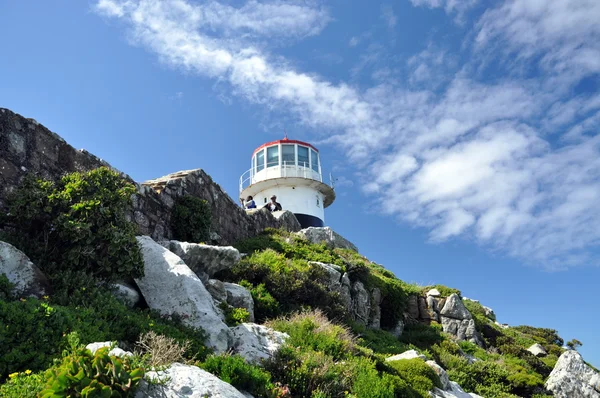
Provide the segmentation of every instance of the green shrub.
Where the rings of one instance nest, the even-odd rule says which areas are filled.
[[[256,397],[276,398],[276,387],[271,381],[271,375],[266,371],[257,366],[252,365],[248,363],[239,355],[225,355],[212,355],[207,358],[205,362],[201,363],[200,367],[209,372],[215,375],[225,382],[229,383],[238,389],[248,392]]]
[[[286,258],[284,254],[279,253],[271,249],[260,252],[256,252],[246,257],[238,264],[231,269],[226,278],[237,283],[243,280],[254,286],[264,285],[264,289],[280,305],[275,309],[272,302],[263,302],[259,304],[255,315],[258,322],[266,318],[298,311],[306,307],[319,308],[326,312],[329,317],[339,319],[343,318],[346,313],[338,293],[329,291],[326,287],[328,276],[323,268],[316,266],[310,266],[306,261]],[[263,293],[263,298],[270,300],[267,295]],[[253,296],[260,292],[254,290]],[[262,311],[266,309],[269,313]]]
[[[238,283],[249,290],[250,290],[254,303],[254,313],[256,322],[261,323],[269,319],[276,317],[280,314],[280,309],[279,304],[275,298],[270,294],[266,288],[264,283],[261,283],[254,287],[250,282],[243,280]]]
[[[321,352],[331,357],[335,360],[340,360],[352,354],[356,343],[355,338],[347,327],[331,323],[321,311],[317,311],[299,313],[286,318],[281,318],[268,322],[267,326],[290,335],[288,343],[293,346],[299,346]]]
[[[409,386],[420,394],[424,398],[429,397],[429,392],[435,387],[441,388],[441,383],[435,371],[422,360],[416,357],[415,359],[392,361],[387,364],[397,372],[397,373]]]
[[[32,177],[26,178],[23,183],[8,199],[9,214],[6,218],[11,242],[25,253],[54,281],[61,270],[79,270],[106,280],[113,280],[126,277],[143,275],[143,263],[140,251],[135,238],[136,227],[125,219],[125,213],[131,203],[131,196],[135,191],[134,185],[126,181],[115,171],[103,167],[86,173],[74,173],[67,175],[56,183]]]
[[[48,300],[26,299],[10,302],[0,301],[0,340],[4,343],[0,344],[0,382],[11,372],[22,372],[28,369],[35,371],[46,369],[51,363],[53,359],[59,357],[63,346],[62,335],[77,330],[82,341],[88,343],[96,341],[116,340],[133,346],[141,334],[152,330],[159,334],[169,336],[180,342],[188,340],[192,343],[185,356],[203,358],[208,351],[203,344],[205,335],[202,331],[183,326],[176,319],[168,320],[154,312],[128,308],[109,293],[98,289],[91,291],[86,289],[89,295],[83,303],[75,300],[68,306],[56,304]]]
[[[423,349],[428,348],[436,344],[441,342],[443,338],[441,334],[442,330],[442,326],[438,324],[425,325],[420,323],[412,324],[406,326],[399,340],[408,344],[412,344]]]
[[[357,335],[359,344],[372,350],[377,353],[384,354],[390,354],[392,355],[401,353],[410,349],[408,344],[402,342],[396,337],[390,333],[384,330],[368,328],[361,324],[355,322],[351,324],[353,333]]]
[[[29,369],[24,372],[16,372],[9,375],[9,380],[4,384],[0,386],[0,396],[6,398],[33,398],[37,397],[44,387],[45,381],[42,374],[34,374]]]
[[[135,367],[131,358],[126,356],[121,358],[109,355],[110,347],[102,347],[93,354],[88,350],[79,345],[79,340],[76,333],[71,333],[68,337],[71,348],[70,352],[64,356],[61,363],[52,367],[45,372],[46,384],[44,389],[40,394],[40,398],[49,398],[58,396],[105,397],[130,397],[134,395],[135,390],[145,373],[143,368]]]
[[[0,300],[10,300],[14,298],[14,286],[15,285],[10,282],[5,274],[0,274]]]
[[[176,199],[171,215],[171,226],[174,240],[197,243],[209,241],[210,237],[210,230],[212,213],[209,205],[207,201],[190,195],[186,195]]]
[[[441,297],[448,297],[453,294],[457,294],[457,295],[462,297],[462,293],[459,289],[451,288],[444,285],[437,284],[435,285],[431,285],[424,287],[421,291],[421,295],[426,295],[427,292],[432,289],[437,289],[440,293]]]
[[[511,393],[511,383],[508,381],[509,373],[503,366],[494,362],[486,361],[479,361],[469,364],[465,360],[461,365],[448,369],[448,375],[450,379],[458,383],[465,391],[474,392],[485,397],[496,398],[505,397]]]

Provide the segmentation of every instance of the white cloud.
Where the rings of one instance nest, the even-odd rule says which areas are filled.
[[[464,13],[468,10],[475,6],[478,2],[478,0],[410,0],[414,7],[418,7],[439,8],[443,8],[447,14],[455,13],[458,14],[459,20],[460,21]]]
[[[350,47],[354,47],[358,45],[360,41],[359,37],[353,36],[350,40],[348,44]]]
[[[430,229],[433,241],[468,235],[484,245],[505,249],[510,254],[550,268],[562,268],[589,260],[589,249],[600,244],[600,138],[597,127],[600,104],[597,94],[570,95],[575,79],[561,79],[561,90],[548,90],[558,75],[579,65],[578,77],[594,72],[593,53],[597,28],[592,26],[587,40],[581,27],[563,37],[556,27],[537,26],[553,23],[557,7],[535,8],[533,2],[510,1],[483,15],[476,28],[476,50],[470,61],[458,68],[447,64],[454,59],[445,52],[431,47],[408,61],[413,86],[393,84],[393,69],[379,75],[379,84],[364,90],[343,82],[336,85],[317,75],[297,70],[284,59],[268,53],[258,41],[283,30],[284,25],[295,28],[292,38],[315,33],[323,27],[322,9],[313,5],[298,9],[297,21],[271,21],[268,12],[279,13],[286,3],[264,3],[273,9],[253,10],[246,4],[240,8],[210,5],[239,19],[230,28],[249,35],[236,39],[219,15],[210,17],[207,31],[207,5],[193,5],[183,0],[145,0],[123,2],[100,0],[97,10],[127,22],[134,40],[157,54],[164,63],[230,84],[234,95],[295,116],[302,124],[327,133],[329,142],[339,145],[363,174],[363,192],[378,194],[381,210],[406,222]],[[493,82],[481,80],[471,71],[483,68],[477,62],[485,48],[500,48],[504,46],[524,62],[541,62],[552,74],[523,78],[518,71],[507,69],[503,78],[496,78]],[[561,18],[581,24],[589,22],[573,4],[587,7],[587,0],[571,0],[568,6],[563,5]],[[449,12],[460,12],[465,6],[454,1],[414,0],[413,4],[444,8]],[[519,39],[516,32],[525,33],[523,15],[535,34]],[[429,85],[417,84],[421,78],[433,82]],[[537,32],[553,32],[547,37],[536,36]],[[531,43],[532,38],[542,43],[539,47]],[[583,68],[582,57],[589,59]]]
[[[381,9],[381,17],[389,28],[392,29],[396,26],[397,22],[397,17],[395,14],[391,5],[384,5]]]

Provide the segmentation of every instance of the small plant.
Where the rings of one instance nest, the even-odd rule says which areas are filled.
[[[9,375],[9,380],[4,384],[0,386],[0,396],[6,398],[33,398],[37,397],[39,392],[44,388],[44,379],[42,375],[33,373],[30,369],[23,372],[16,372]]]
[[[171,227],[174,239],[181,241],[198,243],[210,240],[211,213],[211,209],[207,201],[193,196],[187,195],[177,199],[173,207],[171,217]]]
[[[580,341],[576,339],[572,339],[566,343],[569,348],[573,350],[575,350],[579,347],[583,345],[584,344]]]
[[[14,287],[15,285],[11,283],[5,274],[0,274],[0,299],[5,301],[12,300],[14,297]]]
[[[225,316],[225,322],[228,326],[233,327],[237,326],[241,324],[250,320],[250,315],[249,311],[245,308],[237,308],[231,306],[225,302],[220,302],[219,307]]]
[[[145,363],[151,368],[155,368],[161,366],[167,366],[175,362],[186,363],[191,361],[185,358],[185,352],[190,349],[191,345],[189,341],[179,342],[173,338],[158,334],[153,331],[150,331],[141,335],[136,345],[141,352]]]
[[[40,398],[50,398],[58,396],[89,397],[131,397],[144,375],[144,369],[132,367],[132,360],[128,357],[121,358],[109,355],[109,347],[102,347],[93,354],[88,350],[79,345],[79,339],[76,333],[72,333],[67,336],[71,351],[66,352],[60,364],[54,366],[45,372],[46,384],[45,388],[40,394]]]

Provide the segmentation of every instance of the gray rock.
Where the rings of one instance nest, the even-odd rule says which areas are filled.
[[[136,288],[124,282],[116,282],[111,287],[111,291],[114,296],[130,308],[132,308],[139,304],[141,300],[141,296]]]
[[[438,289],[434,288],[428,291],[426,295],[427,297],[431,296],[432,297],[440,297],[441,295],[441,294]]]
[[[460,297],[456,294],[451,294],[447,299],[443,307],[440,312],[440,315],[450,318],[461,320],[468,319],[472,319],[472,316],[464,305]]]
[[[538,356],[546,356],[547,354],[547,352],[541,344],[537,343],[535,344],[534,344],[527,349],[527,351],[531,352],[533,355]]]
[[[224,284],[222,281],[214,279],[210,279],[204,284],[207,290],[215,301],[219,303],[222,302],[227,302],[227,292]]]
[[[361,281],[356,281],[352,287],[352,310],[351,314],[354,320],[363,324],[364,325],[368,325],[369,321],[370,307],[370,294],[366,290],[363,285]]]
[[[108,342],[97,342],[88,344],[85,348],[89,350],[94,355],[98,349],[105,347],[110,347],[114,342],[106,341]],[[120,357],[129,356],[134,356],[131,352],[123,350],[117,346],[116,346],[109,351],[109,355]]]
[[[250,313],[249,321],[254,323],[254,302],[250,291],[243,287],[237,284],[224,282],[224,286],[226,293],[226,299],[227,303],[233,307],[238,308],[245,308]]]
[[[496,320],[496,316],[492,308],[486,306],[482,306],[484,310],[484,315],[488,318],[494,321]]]
[[[442,387],[442,389],[447,391],[452,389],[448,375],[446,371],[439,365],[434,361],[433,360],[429,360],[425,363],[430,367],[431,367],[438,376],[440,380]]]
[[[398,338],[401,336],[404,330],[405,326],[404,321],[400,319],[397,323],[395,327],[389,332],[393,335]]]
[[[600,398],[600,374],[595,371],[585,363],[581,355],[576,350],[567,350],[559,358],[554,368],[548,378],[545,384],[546,388],[552,392],[556,398]]]
[[[416,299],[418,299],[418,301],[419,319],[427,321],[429,321],[431,318],[428,308],[427,304],[426,299],[425,297],[420,296]]]
[[[473,393],[468,393],[464,392],[458,383],[450,381],[451,390],[441,390],[437,388],[430,392],[431,398],[485,398]]]
[[[476,330],[474,320],[470,319],[459,320],[442,316],[441,318],[443,330],[445,332],[453,335],[460,341],[469,341],[475,344],[482,346],[482,342]]]
[[[358,248],[352,243],[344,238],[328,227],[311,227],[300,230],[297,234],[303,236],[308,240],[313,243],[320,243],[324,242],[328,247],[335,248],[339,248],[350,249],[358,252]]]
[[[434,320],[438,322],[440,322],[440,316],[439,314],[440,312],[438,304],[438,300],[433,296],[428,295],[426,299],[426,301],[430,317]]]
[[[403,352],[403,353],[392,356],[385,359],[386,361],[390,361],[405,360],[418,358],[424,360],[425,362],[426,358],[424,355],[420,354],[415,350],[413,349],[414,350],[410,350]]]
[[[164,315],[178,314],[182,316],[184,324],[192,327],[204,329],[207,333],[206,343],[217,352],[224,352],[229,348],[232,338],[231,332],[222,320],[211,296],[201,281],[176,254],[169,251],[146,236],[136,237],[142,253],[145,266],[145,275],[135,280],[149,307],[157,310]]]
[[[208,397],[213,398],[245,398],[245,395],[229,384],[221,380],[215,376],[195,366],[174,363],[163,371],[153,372],[148,372],[135,393],[135,398],[204,398]],[[155,383],[151,384],[146,381],[150,379],[164,382],[159,384]]]
[[[249,323],[244,323],[232,329],[233,337],[234,335],[233,351],[246,359],[249,363],[259,363],[264,360],[271,358],[279,349],[289,336],[285,333],[278,332],[265,326]]]
[[[10,244],[0,241],[0,275],[4,274],[11,283],[14,284],[13,294],[17,297],[35,297],[40,298],[50,293],[50,285],[48,280],[38,267],[32,263],[28,257],[22,252]]]
[[[370,307],[370,311],[369,318],[370,316],[369,326],[370,328],[379,329],[381,321],[381,310],[380,306],[382,299],[381,291],[377,288],[374,288],[371,293]]]
[[[408,315],[413,319],[416,320],[420,317],[419,316],[418,297],[414,295],[409,295],[407,301],[407,311]]]
[[[161,244],[181,258],[185,262],[188,267],[198,274],[201,273],[207,274],[209,278],[219,271],[229,269],[238,263],[241,258],[239,251],[231,246],[213,246],[205,244],[182,242],[172,240],[167,242],[161,242]]]

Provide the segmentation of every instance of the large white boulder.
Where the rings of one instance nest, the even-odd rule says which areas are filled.
[[[433,369],[440,379],[442,389],[436,388],[429,394],[434,398],[483,398],[478,395],[473,393],[468,393],[464,392],[458,383],[450,381],[446,371],[439,365],[434,361],[430,360],[425,363]]]
[[[13,294],[18,297],[35,297],[40,298],[50,293],[50,285],[48,280],[44,274],[30,260],[25,254],[10,244],[5,242],[0,241],[0,275],[4,274],[7,278],[14,286]]]
[[[259,363],[264,360],[271,358],[285,342],[289,336],[285,333],[279,332],[264,326],[251,323],[244,323],[232,329],[234,339],[233,348],[233,352],[238,354],[246,359],[249,363]]]
[[[230,346],[232,339],[231,331],[222,320],[210,294],[196,274],[184,263],[182,259],[147,236],[137,237],[144,261],[144,276],[135,280],[149,307],[158,310],[161,314],[170,315],[175,313],[181,315],[183,323],[189,326],[203,329],[207,334],[206,344],[218,353],[225,352]]]
[[[427,358],[423,355],[417,352],[416,350],[412,349],[396,355],[387,358],[384,360],[389,361],[406,360],[418,358],[424,360],[424,362]]]
[[[440,315],[451,318],[460,320],[467,319],[473,319],[470,313],[465,306],[460,297],[456,294],[451,294],[447,299],[443,307],[440,312]]]
[[[203,244],[183,242],[172,240],[161,242],[161,244],[181,258],[186,264],[190,268],[197,274],[204,274],[211,277],[219,271],[229,269],[241,261],[241,256],[238,250],[230,246],[215,246]]]
[[[600,374],[595,371],[585,363],[581,355],[576,350],[570,350],[563,353],[559,358],[545,385],[547,389],[553,392],[556,398],[600,398]]]
[[[547,354],[547,352],[541,344],[537,343],[535,343],[526,350],[530,352],[534,355],[537,356],[546,356]]]
[[[135,398],[204,398],[208,397],[213,398],[246,398],[243,394],[231,385],[221,380],[215,376],[195,366],[174,363],[163,371],[153,372],[148,372],[136,391]],[[151,384],[145,381],[149,379],[156,380],[163,383],[155,383]]]

